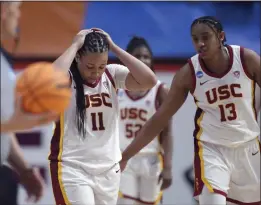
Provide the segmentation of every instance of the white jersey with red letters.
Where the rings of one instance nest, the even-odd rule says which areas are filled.
[[[244,50],[241,46],[226,46],[230,59],[230,63],[228,71],[222,76],[216,76],[205,68],[204,64],[198,55],[193,56],[189,61],[190,66],[195,74],[195,88],[193,94],[197,107],[195,118],[195,127],[194,136],[199,140],[211,143],[229,146],[236,146],[256,138],[259,134],[260,130],[256,120],[255,101],[255,89],[256,83],[251,78],[247,71],[243,58],[242,59]]]
[[[125,79],[129,70],[124,66],[115,64],[107,65],[106,70],[99,80],[94,84],[83,84],[86,103],[86,136],[84,137],[78,132],[76,120],[77,107],[76,104],[76,94],[75,83],[72,81],[73,96],[69,107],[61,117],[60,121],[56,126],[51,144],[51,153],[49,157],[50,160],[55,162],[59,161],[77,164],[89,173],[94,174],[102,173],[110,168],[121,160],[121,154],[119,142],[119,120],[118,113],[119,113],[116,89],[119,88],[125,88]]]
[[[137,133],[142,127],[153,115],[156,111],[158,106],[157,96],[158,98],[158,92],[160,88],[163,85],[159,80],[156,85],[151,89],[147,91],[144,95],[140,97],[135,99],[130,96],[127,91],[120,89],[118,92],[118,96],[120,112],[120,146],[122,151],[132,142]],[[160,147],[159,136],[150,143],[139,152],[142,153],[160,153]]]

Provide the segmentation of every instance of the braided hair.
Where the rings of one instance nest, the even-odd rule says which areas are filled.
[[[132,54],[135,49],[139,47],[143,47],[143,46],[147,48],[152,58],[151,69],[154,73],[153,64],[153,54],[151,48],[148,43],[145,39],[146,38],[135,36],[129,41],[129,42],[127,46],[126,51],[131,54]]]
[[[86,132],[85,128],[86,114],[86,103],[83,86],[84,82],[83,78],[82,78],[78,68],[76,60],[74,59],[70,67],[70,71],[72,75],[73,80],[75,84],[76,92],[76,103],[77,107],[76,114],[76,119],[77,127],[79,134],[83,136],[83,138],[85,138]],[[94,31],[86,35],[83,46],[79,49],[77,53],[79,57],[81,57],[88,54],[87,53],[87,52],[96,53],[101,53],[105,52],[109,50],[109,45],[106,36],[100,33]]]
[[[193,21],[191,25],[191,32],[194,25],[202,23],[206,25],[211,29],[213,30],[216,35],[216,36],[223,31],[223,27],[220,21],[215,18],[216,17],[210,16],[205,16],[198,18]],[[223,46],[226,46],[225,41],[226,43],[226,38],[224,35],[224,38],[221,43],[222,43]]]

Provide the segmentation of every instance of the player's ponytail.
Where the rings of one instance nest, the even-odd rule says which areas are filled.
[[[86,104],[85,100],[83,84],[83,80],[77,67],[77,65],[76,60],[74,60],[71,65],[70,70],[72,74],[73,82],[75,85],[74,89],[76,89],[76,106],[77,104],[76,113],[76,119],[77,127],[79,134],[83,136],[84,139],[86,135],[85,123],[86,119]]]

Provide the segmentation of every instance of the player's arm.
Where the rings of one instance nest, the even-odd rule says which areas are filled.
[[[248,72],[252,80],[253,79],[261,88],[261,72],[260,61],[260,57],[257,53],[252,50],[248,49],[244,49],[243,52],[243,56],[245,65]]]
[[[128,160],[141,150],[145,146],[153,140],[163,129],[168,123],[172,116],[175,114],[185,101],[190,90],[193,90],[193,85],[192,72],[188,64],[187,64],[177,72],[173,79],[171,87],[167,97],[162,104],[157,112],[150,118],[137,135],[137,136],[129,146],[125,150],[122,155],[122,161],[124,162]]]
[[[157,80],[155,75],[149,67],[142,62],[125,51],[119,47],[115,44],[111,47],[112,51],[130,71],[127,75],[125,82],[126,89],[133,91],[138,90],[138,91],[147,90],[155,86],[157,82]]]
[[[164,169],[170,169],[170,171],[172,167],[172,163],[173,145],[173,140],[171,126],[172,128],[172,117],[168,122],[168,123],[160,134],[161,138],[162,147],[164,151]],[[160,107],[163,103],[165,99],[166,101],[169,90],[164,84],[163,84],[159,91],[159,98],[158,100]]]
[[[9,135],[4,137],[10,137],[10,145],[11,143],[9,155],[7,160],[9,164],[13,167],[18,174],[20,174],[24,172],[29,169],[29,165],[28,164],[25,160],[20,147],[18,144],[17,140],[14,134],[7,134]]]
[[[82,46],[84,42],[85,36],[92,31],[88,29],[84,30],[81,30],[75,37],[72,44],[71,43],[70,47],[65,50],[61,56],[60,56],[53,62],[54,66],[66,72],[68,72],[69,69],[78,51]]]

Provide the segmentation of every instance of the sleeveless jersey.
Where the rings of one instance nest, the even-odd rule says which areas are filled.
[[[84,91],[86,103],[86,135],[84,138],[78,131],[76,117],[77,108],[76,103],[76,94],[75,83],[72,81],[72,86],[73,96],[69,107],[61,117],[60,121],[57,123],[51,143],[51,152],[48,160],[55,162],[59,162],[61,161],[76,164],[81,167],[89,173],[94,174],[102,173],[112,167],[113,165],[121,160],[121,155],[119,141],[119,127],[118,112],[119,114],[116,89],[118,86],[120,81],[125,80],[126,76],[122,79],[117,79],[115,76],[120,72],[127,69],[125,66],[112,64],[107,66],[106,70],[98,81],[94,84],[84,84]]]
[[[256,121],[255,100],[255,89],[256,83],[252,80],[251,80],[244,63],[243,54],[243,48],[239,46],[226,46],[230,57],[230,63],[228,71],[222,76],[218,77],[208,71],[201,60],[198,55],[193,56],[189,61],[190,67],[194,69],[195,77],[195,87],[193,95],[197,106],[197,110],[195,116],[195,125],[194,136],[199,140],[226,146],[236,146],[256,138],[259,134],[259,126]]]
[[[118,96],[120,112],[120,147],[123,152],[127,147],[133,140],[137,133],[139,131],[149,118],[151,118],[156,111],[158,106],[157,101],[158,92],[163,84],[159,80],[156,85],[151,89],[145,93],[141,98],[134,99],[127,93],[129,92],[122,89],[118,91]],[[139,153],[159,153],[161,148],[159,140],[159,136],[150,143],[142,149]]]

